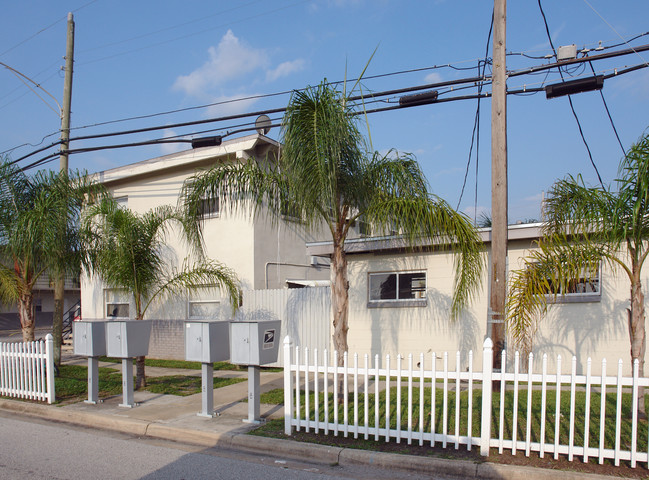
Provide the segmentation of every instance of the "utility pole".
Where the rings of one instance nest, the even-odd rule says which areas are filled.
[[[74,53],[74,24],[73,13],[68,13],[64,84],[63,103],[61,114],[61,136],[60,159],[60,175],[67,175],[68,169],[68,159],[70,124],[72,88]],[[63,323],[65,291],[65,272],[59,271],[54,279],[54,309],[53,314],[54,362],[57,367],[60,366],[61,360],[62,333]]]
[[[507,173],[506,70],[506,0],[494,0],[494,29],[493,43],[491,139],[492,163],[492,215],[491,248],[490,301],[488,319],[491,327],[490,334],[494,345],[493,352],[493,369],[501,369],[501,354],[504,348],[505,340],[504,322],[507,272],[508,208]]]
[[[71,105],[73,73],[74,51],[74,32],[75,26],[72,12],[68,13],[67,33],[65,73],[63,99],[63,106],[61,114],[61,140],[60,171],[68,171],[68,156],[70,124]]]

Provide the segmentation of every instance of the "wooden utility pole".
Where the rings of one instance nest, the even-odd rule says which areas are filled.
[[[491,325],[490,333],[493,344],[493,369],[501,369],[501,355],[505,341],[504,314],[505,310],[507,263],[507,232],[508,208],[507,174],[506,69],[506,0],[494,0],[494,6],[492,86],[491,148],[492,154],[492,212],[490,296],[489,321]]]
[[[74,51],[74,30],[75,26],[72,12],[68,13],[65,71],[63,99],[63,105],[61,115],[61,142],[60,167],[61,171],[67,171],[68,167],[68,156],[70,124],[71,105],[73,73]]]
[[[65,64],[65,69],[63,103],[61,114],[61,136],[60,159],[60,173],[67,176],[71,105],[74,52],[74,21],[72,13],[68,13],[67,34]],[[65,272],[57,272],[54,281],[53,341],[54,349],[54,362],[57,367],[61,364],[61,356],[62,334],[64,309],[65,289]]]

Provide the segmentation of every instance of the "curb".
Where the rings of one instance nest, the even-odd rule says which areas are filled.
[[[161,423],[125,418],[116,418],[91,413],[65,410],[58,407],[4,399],[0,399],[0,410],[17,413],[38,418],[87,427],[103,429],[143,437],[155,438],[206,447],[220,447],[255,453],[262,452],[266,455],[275,455],[302,461],[307,457],[309,462],[325,465],[369,466],[414,473],[446,475],[462,478],[523,480],[538,479],[553,479],[559,476],[567,480],[604,480],[612,477],[602,475],[491,463],[478,463],[470,461],[416,456],[337,447],[243,434],[209,432],[169,426]]]

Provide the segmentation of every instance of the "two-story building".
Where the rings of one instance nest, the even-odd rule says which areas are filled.
[[[231,211],[227,205],[221,205],[218,198],[205,198],[203,229],[207,257],[222,263],[237,273],[243,290],[275,289],[312,284],[329,279],[328,261],[306,255],[306,243],[318,238],[305,235],[294,221],[273,222],[269,217],[262,214],[252,218],[247,211]],[[206,169],[220,162],[240,162],[253,158],[260,162],[276,162],[279,146],[277,142],[258,133],[240,138],[224,141],[221,145],[192,149],[97,173],[95,179],[106,187],[120,205],[141,214],[160,205],[177,205],[184,181],[198,171]],[[157,302],[147,312],[147,318],[155,320],[150,352],[152,356],[175,358],[183,358],[182,321],[193,318],[231,319],[231,313],[227,299],[223,299],[216,290],[212,289],[176,299]],[[82,318],[134,318],[133,299],[119,289],[108,287],[97,279],[84,277],[82,281],[81,294]],[[188,255],[187,246],[172,233],[166,240],[164,256],[170,269],[182,265]]]

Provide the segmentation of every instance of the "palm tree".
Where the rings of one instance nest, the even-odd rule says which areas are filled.
[[[544,209],[546,220],[544,236],[540,243],[541,248],[527,259],[523,269],[514,271],[511,279],[507,323],[515,342],[529,345],[536,321],[546,313],[548,306],[548,293],[566,290],[573,279],[583,277],[585,272],[596,272],[599,261],[624,272],[630,281],[630,303],[627,309],[632,361],[638,360],[640,376],[644,376],[644,362],[646,346],[644,297],[640,274],[649,251],[649,134],[645,134],[629,151],[621,162],[614,190],[602,187],[586,187],[581,177],[568,177],[555,183],[548,195]]]
[[[33,290],[37,281],[48,274],[53,276],[70,274],[77,275],[80,269],[79,259],[78,216],[90,187],[81,175],[75,173],[71,175],[42,171],[31,177],[27,176],[22,169],[6,161],[0,167],[0,299],[6,303],[17,302],[24,341],[34,341],[35,318],[33,308]]]
[[[410,246],[442,236],[448,242],[439,242],[456,249],[455,286],[451,315],[456,317],[479,284],[483,265],[478,235],[468,218],[452,209],[446,202],[430,193],[428,184],[416,160],[410,155],[399,155],[394,152],[383,155],[369,151],[358,127],[354,107],[343,93],[324,83],[316,87],[294,92],[285,114],[281,136],[283,145],[279,159],[261,163],[254,159],[239,164],[219,164],[188,179],[183,187],[184,209],[186,215],[199,219],[203,198],[219,196],[232,207],[246,208],[253,214],[268,210],[276,221],[287,212],[301,220],[300,226],[306,231],[328,231],[334,244],[331,259],[331,284],[334,334],[333,339],[336,351],[347,351],[348,311],[348,286],[345,242],[355,221],[363,219],[378,233],[398,231]]]
[[[169,206],[160,206],[141,215],[120,207],[112,198],[106,198],[86,209],[83,220],[83,231],[88,249],[86,263],[89,273],[95,273],[110,287],[122,288],[133,296],[136,320],[144,319],[147,310],[154,300],[158,298],[181,295],[192,289],[201,289],[207,286],[218,287],[228,294],[233,310],[239,305],[238,281],[234,272],[223,265],[213,261],[205,261],[202,257],[202,246],[194,223],[185,220],[176,210]],[[181,233],[202,261],[194,264],[185,263],[180,270],[172,270],[165,262],[162,250],[167,235],[173,225],[179,226]],[[136,389],[146,385],[144,362],[144,356],[136,358]]]

